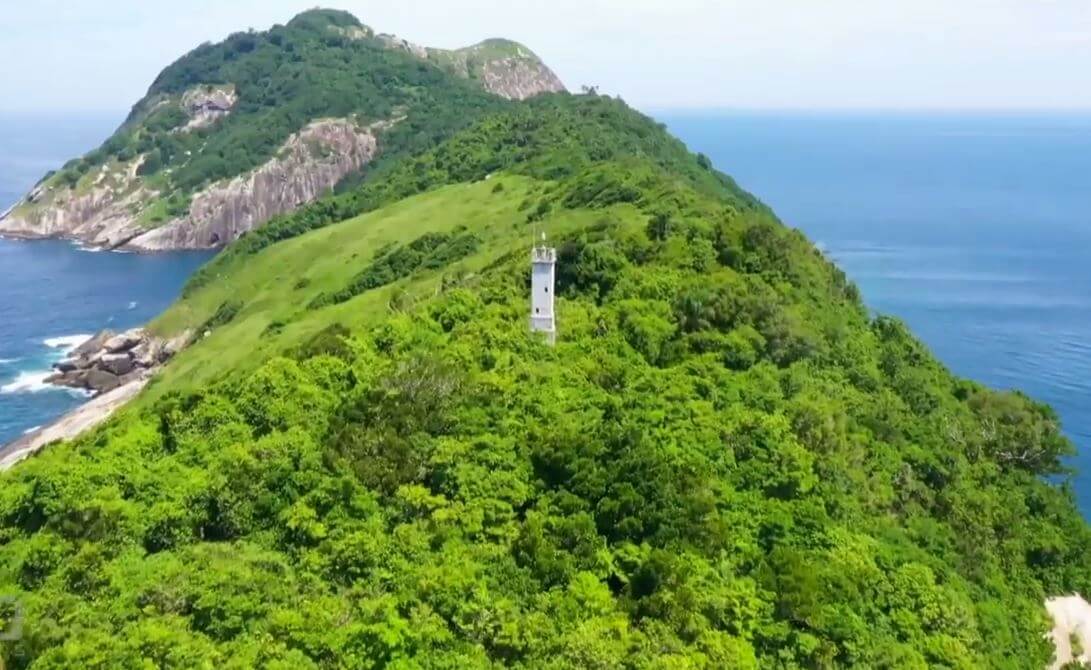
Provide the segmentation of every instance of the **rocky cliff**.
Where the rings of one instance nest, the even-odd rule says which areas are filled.
[[[293,210],[332,189],[341,179],[370,162],[378,152],[377,132],[389,124],[381,123],[360,128],[349,119],[315,121],[290,138],[275,158],[252,172],[201,191],[194,197],[187,215],[128,241],[127,247],[145,251],[217,247],[230,242],[276,215]]]
[[[376,37],[389,48],[402,50],[446,68],[461,77],[477,81],[486,91],[510,100],[524,100],[540,94],[563,92],[567,90],[562,81],[539,57],[523,45],[509,40],[491,39],[463,49],[453,50],[426,48],[393,35],[381,34]]]
[[[189,120],[182,130],[190,130],[210,126],[218,120],[228,115],[237,102],[237,96],[233,86],[203,86],[188,90],[182,97],[181,104],[184,111],[189,116]]]
[[[479,82],[481,86],[490,92],[510,100],[523,100],[544,93],[566,91],[565,86],[553,71],[535,54],[519,43],[501,39],[489,39],[475,45],[454,51],[428,49],[429,58],[445,65],[461,76]]]
[[[311,201],[334,187],[342,178],[368,164],[378,152],[378,133],[390,123],[361,126],[349,119],[329,119],[313,122],[289,138],[274,158],[253,171],[230,180],[214,184],[194,194],[187,214],[151,230],[139,214],[160,195],[142,185],[135,169],[124,170],[125,178],[102,179],[82,194],[76,189],[37,187],[19,205],[0,218],[0,233],[18,237],[56,237],[77,240],[94,247],[131,249],[145,251],[210,248],[225,244],[274,217]]]

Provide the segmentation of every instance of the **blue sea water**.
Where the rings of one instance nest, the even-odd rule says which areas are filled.
[[[68,242],[51,241],[24,242],[0,239],[0,445],[76,407],[84,398],[77,392],[59,389],[41,383],[53,363],[82,338],[104,328],[123,329],[142,324],[163,310],[177,295],[186,278],[210,256],[206,253],[151,255],[82,251]],[[0,212],[16,201],[48,170],[58,168],[63,162],[96,146],[114,129],[120,119],[104,116],[84,118],[26,118],[0,117]]]
[[[834,259],[860,287],[870,308],[902,318],[953,372],[1001,389],[1017,388],[1057,409],[1067,436],[1077,445],[1075,489],[1083,515],[1091,519],[1091,114],[982,115],[806,114],[659,114],[672,131],[771,206],[785,222],[802,230]]]

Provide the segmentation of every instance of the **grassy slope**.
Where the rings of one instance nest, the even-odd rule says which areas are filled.
[[[199,387],[226,374],[243,374],[269,357],[292,347],[335,321],[355,330],[374,324],[389,315],[391,298],[402,291],[421,298],[434,294],[442,275],[455,268],[418,275],[360,296],[348,302],[310,311],[306,306],[319,294],[342,288],[385,244],[410,242],[426,232],[446,232],[464,225],[483,237],[482,250],[459,265],[467,272],[476,272],[500,256],[529,246],[533,231],[561,233],[585,226],[603,213],[586,210],[567,211],[535,227],[528,226],[520,205],[530,195],[540,192],[549,184],[520,176],[500,175],[490,180],[444,187],[394,204],[380,210],[276,244],[253,257],[235,259],[233,263],[219,268],[220,278],[173,306],[151,324],[153,331],[169,335],[204,324],[224,302],[236,300],[246,304],[236,317],[178,357],[144,399],[151,401],[164,391]],[[614,214],[634,224],[641,220],[631,207],[619,207]],[[265,331],[274,320],[288,324],[276,335]],[[497,183],[503,183],[503,192],[494,194]],[[297,289],[301,279],[306,279],[306,285]]]

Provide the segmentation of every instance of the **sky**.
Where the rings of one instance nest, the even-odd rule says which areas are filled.
[[[819,110],[871,109],[1014,110],[1038,109],[1091,110],[1091,0],[548,0],[329,0],[323,6],[348,10],[372,27],[428,46],[459,47],[493,36],[518,40],[539,54],[573,90],[589,84],[645,110],[707,109],[712,108]],[[267,28],[313,6],[314,0],[38,0],[6,3],[2,11],[6,31],[0,43],[0,111],[70,113],[84,111],[124,112],[141,97],[160,69],[203,41],[216,41],[237,30]]]

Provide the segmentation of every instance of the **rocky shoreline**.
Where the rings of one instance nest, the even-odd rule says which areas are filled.
[[[85,390],[95,397],[79,407],[42,428],[37,429],[6,445],[0,445],[0,473],[52,443],[72,439],[103,422],[140,392],[162,365],[180,351],[189,341],[190,331],[170,339],[157,338],[140,327],[117,333],[107,330],[101,331],[72,350],[66,359],[54,364],[55,372],[44,381],[55,385]]]
[[[102,331],[72,350],[66,359],[54,364],[55,372],[44,381],[54,385],[86,390],[95,395],[108,392],[142,378],[175,355],[185,343],[184,337],[167,340],[153,337],[144,328],[136,328],[119,333],[107,330]]]

